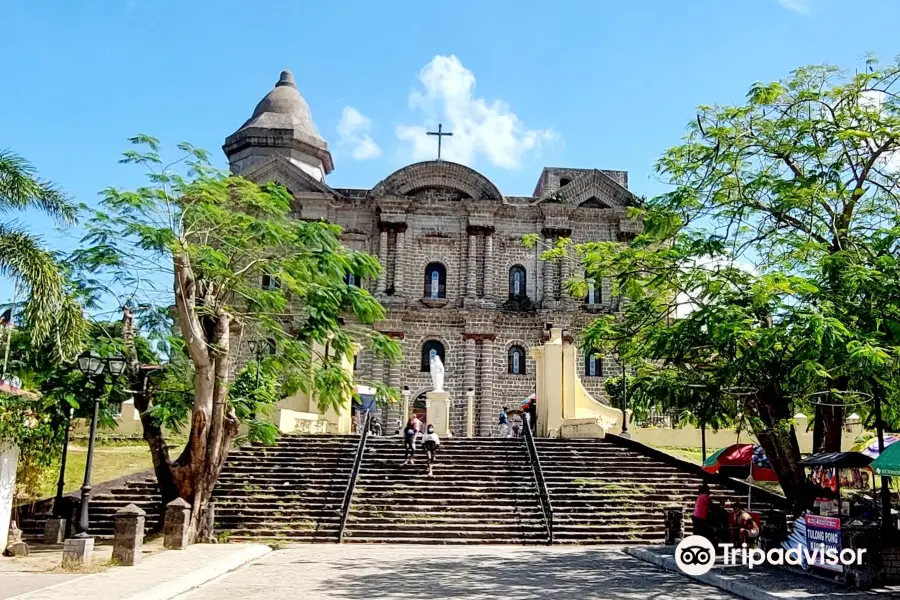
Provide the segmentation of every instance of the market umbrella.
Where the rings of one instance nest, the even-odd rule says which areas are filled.
[[[524,410],[528,408],[532,402],[536,400],[536,394],[532,392],[532,394],[525,398],[522,402],[519,408],[520,410]]]
[[[735,473],[745,478],[749,475],[756,481],[778,481],[777,475],[771,466],[763,450],[760,446],[752,444],[734,444],[720,450],[709,457],[703,464],[703,470],[712,473],[718,473],[725,467],[723,474]]]
[[[900,444],[893,444],[885,448],[884,452],[879,455],[870,465],[877,475],[889,477],[896,477],[900,476]]]
[[[874,438],[855,445],[851,448],[851,451],[859,452],[876,459],[880,454],[879,449],[879,442],[877,437]],[[884,438],[884,442],[885,448],[895,443],[899,438],[893,435],[886,435]]]

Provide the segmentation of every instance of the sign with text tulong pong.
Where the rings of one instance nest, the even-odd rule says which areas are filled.
[[[835,560],[827,560],[833,556],[838,556],[841,552],[841,524],[839,518],[827,517],[812,515],[806,515],[806,532],[807,546],[812,556],[808,566],[839,572],[843,571],[842,565]]]

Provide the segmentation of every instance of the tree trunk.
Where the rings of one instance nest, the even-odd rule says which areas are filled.
[[[795,430],[792,424],[788,401],[784,398],[770,396],[766,398],[759,397],[755,399],[756,409],[762,428],[754,432],[770,463],[778,476],[784,494],[790,504],[795,515],[799,514],[803,510],[805,487],[805,478],[802,467],[798,465],[801,456]]]
[[[815,418],[813,426],[813,453],[834,452],[842,451],[843,426],[845,410],[843,406],[825,406],[817,405],[815,409]],[[836,403],[835,398],[824,402]]]
[[[175,276],[175,300],[178,324],[195,368],[193,401],[188,441],[180,456],[172,462],[162,429],[150,417],[148,411],[150,403],[149,393],[137,394],[134,405],[140,410],[144,437],[150,447],[155,471],[164,503],[179,497],[191,504],[190,541],[208,541],[213,535],[211,528],[203,526],[204,519],[209,519],[210,499],[232,443],[238,432],[238,420],[227,404],[230,375],[230,339],[231,315],[224,311],[214,309],[216,302],[213,297],[198,297],[198,288],[188,257],[176,255],[173,261]],[[132,319],[127,312],[129,345],[131,349],[132,373],[141,374],[134,349]],[[136,389],[145,390],[147,381],[143,381]],[[201,303],[205,310],[201,315],[196,308]]]

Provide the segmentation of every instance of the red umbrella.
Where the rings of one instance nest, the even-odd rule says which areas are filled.
[[[753,444],[733,444],[711,455],[703,464],[704,470],[711,473],[718,473],[722,467],[747,469],[755,481],[778,481],[777,475],[760,447]]]

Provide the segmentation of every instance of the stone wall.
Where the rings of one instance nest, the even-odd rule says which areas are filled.
[[[542,340],[547,322],[566,329],[576,337],[587,323],[618,308],[607,282],[601,282],[602,303],[587,307],[583,298],[567,298],[562,285],[565,278],[582,273],[577,264],[535,263],[539,250],[523,248],[521,241],[524,235],[544,232],[548,244],[565,235],[578,242],[619,240],[624,208],[599,185],[593,194],[610,204],[601,208],[546,204],[536,197],[517,197],[509,203],[485,177],[459,164],[430,162],[407,166],[369,190],[335,190],[333,194],[292,189],[304,218],[318,214],[344,228],[344,243],[377,256],[385,269],[377,281],[362,282],[386,307],[387,318],[375,327],[397,339],[405,358],[395,366],[374,358],[368,350],[361,351],[356,366],[359,381],[381,380],[397,388],[409,387],[412,401],[431,388],[430,374],[421,370],[423,343],[439,340],[445,348],[445,387],[454,402],[450,428],[461,435],[465,430],[466,389],[475,387],[477,432],[481,435],[493,434],[500,407],[517,408],[534,390],[534,364],[527,351]],[[584,352],[580,352],[578,367],[584,386],[597,400],[605,400],[605,377],[619,375],[621,369],[612,357],[604,357],[601,377],[584,376]],[[601,175],[591,169],[545,169],[538,187],[551,188],[561,176],[584,177],[578,184],[582,188]],[[440,263],[446,271],[445,297],[437,300],[426,298],[425,271],[430,263]],[[510,268],[520,266],[526,273],[526,298],[510,299],[509,290]],[[508,351],[515,344],[526,350],[525,373],[509,374]],[[392,431],[400,411],[398,407],[384,411],[388,431]],[[625,172],[603,172],[622,186],[628,183]],[[300,181],[267,170],[267,178]],[[616,187],[607,179],[603,185]]]

